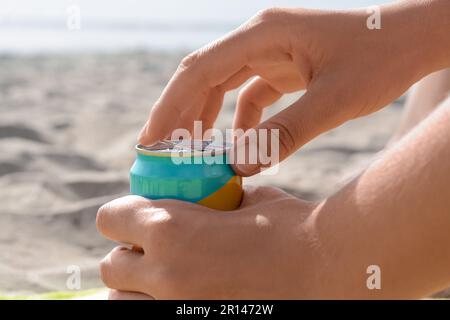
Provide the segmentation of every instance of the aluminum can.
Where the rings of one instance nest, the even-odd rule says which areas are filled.
[[[243,193],[242,186],[242,177],[236,175],[227,162],[227,158],[231,145],[226,143],[215,143],[214,141],[186,140],[173,141],[165,140],[150,146],[136,145],[137,157],[130,171],[130,193],[152,199],[174,199],[196,203],[216,210],[232,210],[240,206]]]

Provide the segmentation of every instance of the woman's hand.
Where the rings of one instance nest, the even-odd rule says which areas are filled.
[[[204,130],[212,127],[220,110],[225,93],[239,86],[249,79],[254,77],[239,93],[233,127],[245,129],[256,128],[279,129],[280,161],[314,137],[351,119],[376,111],[404,93],[412,84],[427,74],[449,65],[449,2],[440,0],[428,1],[412,1],[408,0],[381,7],[381,30],[369,30],[366,23],[370,15],[365,10],[331,11],[292,9],[274,9],[264,10],[231,34],[189,55],[183,60],[159,99],[155,104],[140,137],[141,144],[150,144],[168,136],[176,128],[192,129],[194,120],[201,120]],[[263,109],[272,104],[284,94],[304,89],[306,93],[296,102],[266,121],[260,123]],[[237,164],[234,169],[241,175],[251,175],[259,171],[261,165]]]
[[[143,248],[144,254],[121,247],[115,249],[101,262],[101,276],[107,287],[115,289],[111,294],[113,299],[146,298],[129,292],[143,293],[157,299],[182,299],[287,298],[313,293],[312,287],[316,282],[315,274],[321,269],[316,263],[318,257],[312,254],[313,238],[308,238],[305,229],[309,228],[307,219],[314,206],[274,188],[261,187],[247,189],[241,208],[232,212],[217,211],[195,204],[172,200],[151,201],[137,196],[129,196],[112,201],[98,210],[97,225],[99,231],[109,239],[137,245]]]
[[[109,202],[98,211],[97,224],[99,231],[110,239],[137,245],[144,249],[144,254],[123,248],[114,249],[101,263],[101,275],[107,286],[120,291],[112,291],[112,298],[214,298],[280,299],[284,298],[357,299],[377,298],[386,299],[421,298],[450,286],[450,252],[448,245],[450,238],[450,190],[447,185],[450,180],[450,141],[449,137],[450,103],[450,98],[437,109],[356,178],[334,194],[317,204],[302,201],[274,188],[246,188],[241,208],[231,212],[216,211],[194,204],[171,200],[150,201],[134,195]],[[380,288],[369,287],[372,267],[379,268]],[[130,291],[147,295],[129,294]]]

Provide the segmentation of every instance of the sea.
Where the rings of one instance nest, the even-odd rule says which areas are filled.
[[[41,0],[37,1],[27,0],[0,0],[0,54],[68,53],[91,52],[108,52],[132,50],[157,50],[161,51],[184,50],[194,50],[228,33],[243,23],[260,10],[270,7],[292,7],[342,9],[364,7],[389,2],[385,0],[296,0],[188,0],[145,0]]]

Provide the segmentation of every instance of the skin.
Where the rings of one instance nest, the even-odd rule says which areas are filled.
[[[402,118],[397,131],[394,134],[388,144],[388,146],[394,144],[402,137],[425,118],[439,105],[449,96],[450,90],[450,69],[446,69],[431,74],[420,81],[412,88],[405,105]]]
[[[139,138],[140,143],[147,145],[169,136],[175,128],[192,129],[194,120],[202,120],[204,130],[213,126],[226,92],[239,86],[252,77],[251,81],[241,90],[237,103],[233,127],[246,130],[250,128],[279,130],[281,161],[314,137],[349,120],[377,111],[405,92],[410,86],[428,74],[449,66],[449,49],[448,33],[450,22],[449,4],[447,0],[417,1],[408,0],[385,6],[381,8],[382,30],[369,30],[366,26],[368,15],[365,10],[331,11],[296,9],[271,9],[262,11],[234,32],[191,54],[182,61],[160,97],[153,107]],[[297,101],[266,121],[260,123],[263,108],[272,104],[284,94],[298,91],[306,88],[306,93]],[[240,163],[234,166],[235,171],[241,175],[246,176],[258,173],[261,165]],[[241,148],[248,148],[243,137],[236,145]],[[410,41],[413,33],[415,41]]]
[[[116,248],[101,262],[101,278],[110,289],[112,299],[181,299],[384,298],[419,298],[450,286],[450,252],[448,248],[450,217],[450,162],[450,142],[448,138],[450,119],[450,99],[411,129],[356,178],[332,196],[315,203],[300,200],[280,190],[270,187],[246,188],[241,208],[232,212],[220,212],[194,204],[171,200],[153,201],[131,195],[112,201],[99,209],[96,228],[108,239],[141,246],[145,252],[136,252],[123,247]],[[257,75],[241,92],[237,104],[234,128],[280,128],[282,159],[317,135],[350,119],[373,112],[400,95],[411,85],[426,75],[450,65],[450,54],[448,37],[450,5],[448,1],[430,1],[406,1],[382,7],[382,30],[370,31],[365,28],[366,11],[337,12],[277,9],[263,12],[231,35],[193,54],[184,60],[153,109],[140,137],[141,143],[148,143],[166,136],[173,128],[167,119],[173,119],[180,100],[187,109],[175,127],[189,127],[192,120],[201,119],[212,124],[220,108],[221,96],[225,91],[238,86],[249,77]],[[262,108],[271,104],[284,93],[303,89],[308,90],[301,99],[266,122],[259,123]],[[369,290],[366,285],[369,265],[378,265],[383,273],[381,290]],[[254,165],[235,166],[239,173],[251,174],[259,170]],[[415,25],[419,15],[425,24]],[[408,34],[415,34],[413,42]]]
[[[247,188],[241,209],[229,213],[217,212],[198,205],[168,200],[151,201],[137,196],[129,196],[115,200],[101,208],[98,215],[97,226],[102,234],[112,240],[136,244],[145,249],[143,254],[120,247],[112,251],[101,263],[101,276],[107,286],[122,291],[140,292],[158,299],[228,299],[339,298],[421,298],[450,285],[450,252],[448,248],[450,217],[450,191],[447,184],[450,179],[450,163],[441,160],[450,158],[450,139],[441,139],[447,135],[450,118],[450,100],[387,152],[356,179],[334,195],[319,203],[309,203],[293,197],[277,189],[268,187]],[[367,290],[367,267],[374,264],[380,266],[382,273],[382,290]],[[112,298],[133,298],[115,291]],[[416,150],[421,150],[421,156],[417,156]]]

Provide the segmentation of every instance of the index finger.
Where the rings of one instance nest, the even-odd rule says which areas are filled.
[[[149,215],[146,209],[151,207],[151,201],[145,198],[137,196],[126,196],[114,200],[102,206],[98,211],[96,221],[96,225],[99,232],[107,238],[116,241],[139,246],[142,247],[145,233],[145,225]]]
[[[148,120],[139,137],[139,143],[146,145],[152,144],[170,135],[180,117],[187,117],[191,120],[199,119],[204,108],[208,108],[205,104],[211,88],[218,87],[240,70],[249,64],[249,60],[255,59],[262,54],[267,44],[267,32],[270,31],[267,25],[261,26],[244,25],[225,37],[210,44],[184,58],[158,100],[152,109]]]

